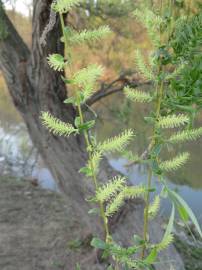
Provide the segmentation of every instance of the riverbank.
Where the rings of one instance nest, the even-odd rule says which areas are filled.
[[[89,244],[88,234],[80,222],[79,218],[73,210],[71,206],[71,202],[68,202],[58,193],[42,189],[38,186],[36,182],[8,177],[0,177],[0,270],[31,270],[35,269],[40,270],[74,270],[76,262],[82,262],[83,269],[97,270],[101,269],[97,263],[95,255]],[[184,259],[187,270],[201,270],[201,262],[202,250],[195,250],[181,243],[177,238],[176,245]]]

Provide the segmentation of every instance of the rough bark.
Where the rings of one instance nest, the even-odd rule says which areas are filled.
[[[84,199],[84,193],[85,189],[82,178],[78,171],[86,162],[86,155],[84,151],[84,143],[83,138],[79,136],[67,138],[55,136],[47,131],[41,124],[40,117],[41,111],[48,111],[62,120],[72,123],[76,113],[74,109],[71,105],[64,105],[63,101],[66,97],[67,93],[65,86],[58,73],[51,70],[48,65],[46,59],[49,54],[53,53],[63,53],[63,48],[60,39],[61,33],[58,18],[53,30],[47,37],[47,46],[42,47],[40,43],[40,37],[44,28],[48,21],[49,17],[51,0],[34,0],[33,25],[33,39],[31,51],[30,52],[5,14],[3,14],[3,18],[9,30],[9,34],[7,38],[0,41],[0,66],[2,70],[15,105],[20,112],[27,126],[31,138],[34,144],[38,149],[42,157],[50,169],[60,188],[72,203],[77,211],[77,215],[80,210],[80,217],[87,225],[91,224],[90,220],[87,214],[87,205]],[[128,243],[135,231],[140,231],[142,222],[142,218],[138,218],[143,212],[142,207],[134,209],[130,207],[124,209],[121,216],[116,222],[119,226],[114,226],[114,232],[119,231],[118,236],[124,239],[124,244]],[[106,174],[111,173],[108,169],[102,172],[102,178],[105,178]],[[109,168],[104,161],[105,167]],[[163,270],[162,264],[160,269]]]
[[[75,115],[74,107],[64,105],[63,101],[66,96],[66,89],[64,84],[59,75],[51,70],[47,64],[46,57],[51,53],[55,52],[62,53],[63,49],[62,45],[59,41],[61,34],[58,20],[52,32],[48,34],[46,47],[41,46],[39,40],[42,32],[47,23],[49,16],[50,5],[51,1],[34,1],[33,28],[33,40],[31,53],[28,49],[5,14],[4,19],[9,29],[9,33],[8,37],[0,42],[0,64],[14,103],[17,108],[20,112],[26,124],[32,140],[54,175],[61,189],[69,196],[73,198],[78,197],[82,197],[81,178],[78,172],[79,168],[84,165],[85,159],[85,155],[83,149],[83,140],[80,136],[68,138],[58,137],[51,134],[41,125],[40,117],[41,111],[48,111],[62,120],[73,122]]]

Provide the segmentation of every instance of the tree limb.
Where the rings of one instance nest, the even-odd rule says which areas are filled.
[[[131,79],[127,78],[127,73],[121,75],[116,79],[111,82],[112,83],[107,84],[103,82],[101,85],[100,89],[87,101],[87,105],[90,106],[104,98],[110,95],[123,91],[124,87],[129,86],[133,88],[136,88],[140,86],[143,86],[151,84],[151,82],[150,81],[142,82],[138,82]]]
[[[19,103],[23,102],[23,99],[26,100],[26,94],[23,90],[22,86],[25,82],[25,77],[26,69],[25,67],[30,55],[30,52],[28,48],[6,14],[0,2],[0,10],[1,20],[7,32],[5,36],[0,38],[0,67],[6,80],[8,86],[11,92],[11,94],[14,98],[15,104],[19,102]],[[15,92],[11,90],[15,88]]]

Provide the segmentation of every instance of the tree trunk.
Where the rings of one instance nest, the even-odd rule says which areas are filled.
[[[53,30],[47,37],[47,46],[42,47],[40,43],[40,36],[48,21],[51,1],[35,1],[34,3],[33,26],[33,39],[31,53],[28,49],[9,20],[4,13],[4,20],[8,28],[8,37],[0,42],[0,65],[7,83],[10,92],[15,105],[20,112],[27,126],[31,139],[50,169],[57,181],[60,188],[64,193],[73,198],[78,198],[83,197],[82,193],[81,176],[78,172],[79,168],[85,164],[84,140],[79,136],[66,138],[55,136],[47,131],[41,124],[40,115],[42,111],[48,111],[62,120],[72,123],[76,113],[73,107],[65,105],[63,102],[66,97],[66,89],[64,84],[59,75],[62,75],[51,70],[47,63],[47,56],[52,53],[63,53],[63,47],[60,41],[61,34],[58,19]]]
[[[31,52],[27,47],[4,12],[3,11],[2,18],[8,29],[8,35],[6,39],[0,39],[0,67],[6,80],[11,96],[16,107],[20,112],[27,126],[31,139],[54,176],[57,182],[59,187],[72,203],[77,211],[80,211],[80,216],[84,223],[88,225],[92,224],[87,214],[88,207],[85,198],[86,187],[82,178],[78,171],[86,163],[86,155],[84,149],[84,141],[82,137],[78,136],[72,136],[68,138],[55,136],[47,131],[41,124],[40,115],[42,111],[47,111],[64,121],[73,123],[76,113],[74,109],[71,105],[65,105],[63,102],[67,95],[66,87],[60,77],[60,74],[51,70],[47,63],[47,56],[52,53],[63,53],[63,46],[60,41],[61,31],[58,17],[53,30],[47,36],[47,45],[43,48],[40,43],[40,37],[49,20],[51,0],[34,0],[33,19],[33,38]],[[131,239],[133,234],[140,231],[142,224],[142,219],[143,207],[141,203],[133,207],[126,207],[115,221],[113,227],[115,232],[117,232],[117,224],[119,224],[118,234],[115,233],[117,239],[122,238],[125,246]],[[106,170],[102,172],[102,178],[106,177]],[[154,238],[158,242],[157,232],[155,232]],[[108,165],[104,162],[106,169]],[[160,269],[163,270],[162,264]],[[184,269],[179,267],[176,269]]]

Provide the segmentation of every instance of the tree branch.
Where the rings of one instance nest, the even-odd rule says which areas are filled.
[[[128,72],[125,72],[125,73],[121,75],[116,79],[111,82],[112,83],[107,84],[103,82],[101,85],[100,89],[87,101],[87,105],[90,106],[104,98],[110,95],[123,91],[124,87],[129,86],[133,88],[136,88],[140,86],[143,86],[151,84],[151,82],[150,81],[138,82],[128,78],[127,75],[129,75]]]
[[[27,46],[22,39],[6,14],[3,8],[0,3],[0,10],[1,20],[6,28],[7,34],[5,38],[0,38],[0,64],[2,69],[6,67],[4,60],[12,60],[15,65],[17,61],[21,62],[26,61],[28,60],[30,53],[30,52]],[[14,53],[15,55],[14,60],[12,57]],[[18,58],[16,60],[15,56],[16,57]]]
[[[24,76],[26,72],[26,68],[25,67],[30,55],[29,49],[28,48],[6,14],[0,2],[0,11],[1,21],[6,29],[6,35],[0,37],[0,67],[6,80],[8,86],[11,92],[12,96],[15,96],[14,101],[16,105],[18,99],[18,102],[23,102],[23,98],[26,93],[23,92],[22,85],[24,82]],[[15,88],[15,92],[11,90]]]

